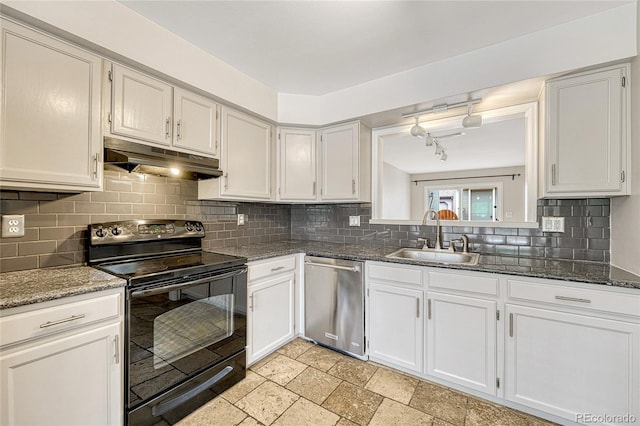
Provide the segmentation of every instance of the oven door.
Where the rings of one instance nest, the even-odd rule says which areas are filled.
[[[159,416],[175,408],[211,388],[228,375],[236,376],[239,372],[226,369],[220,374],[210,374],[216,367],[232,359],[234,364],[241,368],[243,378],[245,361],[237,359],[245,357],[246,335],[246,274],[247,268],[243,268],[219,272],[212,276],[201,276],[180,282],[162,283],[128,291],[127,303],[127,324],[128,340],[127,367],[128,411],[153,412]],[[174,395],[178,389],[183,389],[182,395]],[[172,396],[167,398],[169,392]]]

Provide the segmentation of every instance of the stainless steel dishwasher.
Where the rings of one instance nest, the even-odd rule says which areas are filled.
[[[305,301],[305,336],[320,344],[331,347],[359,358],[364,358],[365,351],[364,320],[364,290],[363,263],[339,259],[305,256],[305,285],[304,289]]]

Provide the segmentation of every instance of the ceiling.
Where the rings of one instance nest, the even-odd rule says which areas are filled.
[[[434,155],[435,146],[425,147],[425,140],[413,137],[406,131],[385,136],[383,156],[385,162],[409,174],[431,173],[466,170],[487,169],[525,165],[525,118],[514,118],[510,119],[485,123],[479,128],[461,129],[451,129],[444,131],[432,131],[432,135],[439,136],[451,134],[463,131],[465,135],[440,139],[440,143],[447,153],[448,157],[446,162],[440,161],[440,156]]]
[[[258,1],[119,1],[126,6],[213,55],[249,76],[282,93],[322,95],[441,60],[600,12],[630,2],[609,0],[569,1]]]

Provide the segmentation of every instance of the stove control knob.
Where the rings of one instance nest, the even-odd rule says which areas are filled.
[[[199,232],[201,232],[203,229],[202,224],[199,222],[195,222],[195,230]]]
[[[193,225],[191,222],[187,222],[186,225],[186,229],[188,232],[192,232],[194,230]]]
[[[96,230],[95,235],[100,238],[103,238],[107,236],[107,232],[102,228],[100,228]]]
[[[122,232],[121,228],[118,227],[118,226],[114,226],[111,231],[114,236],[120,235]]]

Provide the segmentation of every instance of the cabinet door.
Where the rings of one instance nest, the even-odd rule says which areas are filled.
[[[562,193],[580,195],[622,195],[626,190],[625,180],[626,148],[625,89],[622,85],[622,80],[626,73],[626,67],[617,68],[551,81],[546,86],[547,113],[546,122],[547,165],[546,169],[547,183],[546,187],[549,194]]]
[[[496,390],[496,302],[480,299],[429,292],[427,296],[427,374],[432,375],[474,389],[494,395]]]
[[[316,156],[316,132],[312,130],[296,129],[280,129],[278,136],[278,199],[286,201],[312,201],[317,199]]]
[[[640,355],[640,325],[625,322],[515,305],[505,305],[509,324],[507,328],[505,361],[506,373],[506,399],[575,421],[584,413],[618,415],[628,414],[640,419]]]
[[[218,114],[217,110],[218,106],[215,102],[179,88],[174,88],[174,116],[175,120],[174,139],[173,145],[186,150],[204,154],[210,156],[217,157],[218,153]]]
[[[288,273],[249,284],[248,291],[249,297],[248,332],[247,338],[248,350],[248,363],[250,364],[270,353],[294,337],[294,289],[295,277],[293,273]]]
[[[162,145],[170,145],[171,141],[173,104],[172,99],[172,86],[148,76],[115,64],[112,73],[112,133]]]
[[[10,425],[79,425],[120,425],[122,421],[122,388],[120,358],[120,324],[112,324],[16,351],[0,355],[1,390],[0,395],[0,423]]]
[[[221,196],[257,199],[269,199],[271,195],[271,134],[272,128],[269,124],[233,110],[224,107],[223,112],[222,139],[222,153],[223,171]]]
[[[50,37],[2,19],[2,116],[0,120],[0,178],[4,186],[34,189],[69,189],[88,190],[101,187],[102,167],[101,157],[102,143],[100,124],[100,88],[101,62],[100,58]]]
[[[422,314],[423,292],[418,290],[402,288],[371,282],[369,289],[369,311],[370,325],[369,354],[372,360],[388,363],[417,372],[422,372],[423,354],[424,319]]]
[[[357,200],[359,196],[359,123],[354,123],[323,130],[321,134],[321,177],[322,181],[321,190],[322,199],[328,201]]]

